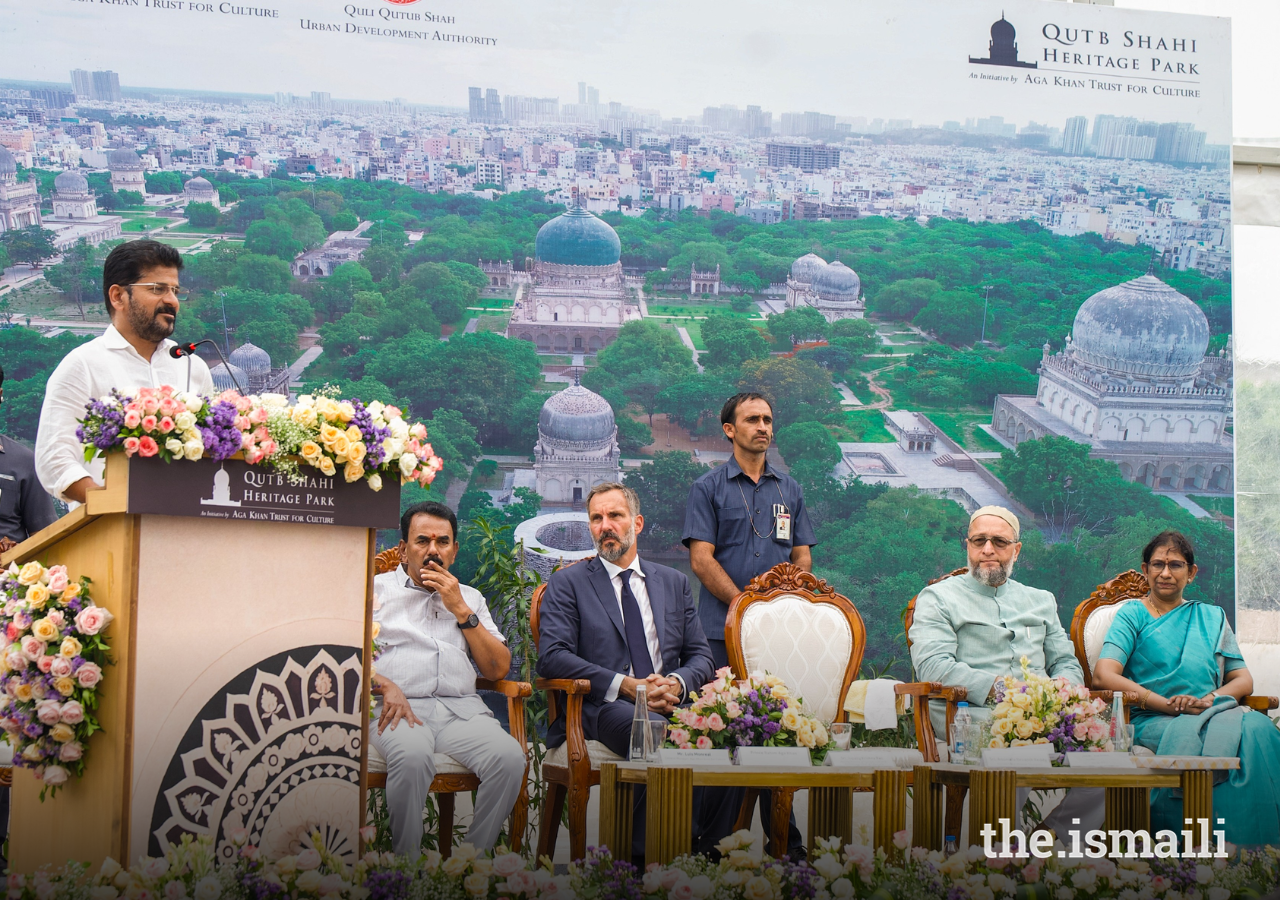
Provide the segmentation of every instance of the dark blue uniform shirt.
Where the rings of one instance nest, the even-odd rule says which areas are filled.
[[[54,522],[57,518],[51,497],[44,489],[36,477],[33,452],[12,438],[3,438],[0,442],[0,537],[7,537],[19,542]]]
[[[802,489],[795,479],[766,465],[757,484],[742,472],[735,457],[700,477],[692,486],[687,506],[682,540],[687,548],[693,539],[715,545],[714,557],[741,590],[754,578],[781,562],[790,561],[793,546],[812,546],[817,542],[804,503]],[[717,598],[704,586],[700,592],[699,617],[708,640],[723,641],[728,606]],[[777,538],[774,508],[779,503],[791,515],[791,538]]]

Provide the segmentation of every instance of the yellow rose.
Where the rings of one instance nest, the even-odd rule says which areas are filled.
[[[758,875],[749,879],[743,887],[743,895],[746,900],[774,900],[774,888],[767,878]]]
[[[328,446],[339,436],[344,433],[333,425],[325,423],[320,426],[319,433],[321,441]]]
[[[354,482],[362,478],[365,473],[364,467],[357,462],[349,461],[344,468],[343,474],[345,481],[349,483]]]
[[[1028,694],[1020,693],[1012,694],[1011,701],[1013,705],[1021,709],[1029,709],[1032,705],[1032,699]]]
[[[787,730],[794,731],[798,730],[800,723],[800,717],[794,708],[789,707],[783,711],[781,719],[781,725]]]
[[[297,406],[292,410],[291,415],[292,420],[297,424],[306,428],[310,428],[315,426],[317,419],[316,410],[310,406]]]
[[[315,441],[307,440],[302,443],[299,449],[300,455],[308,462],[314,464],[322,454],[322,448]]]
[[[779,684],[771,688],[771,695],[774,697],[786,700],[790,699],[789,689],[787,688],[785,684]]]
[[[361,464],[367,453],[367,447],[362,441],[355,441],[350,444],[347,453],[348,461]]]
[[[1010,742],[1010,747],[1030,746],[1032,742],[1030,740],[1022,739],[1015,739]]]
[[[470,860],[456,856],[452,856],[444,861],[441,867],[445,874],[451,877],[458,877],[469,867]]]
[[[49,736],[55,741],[61,743],[66,743],[74,738],[74,731],[71,726],[60,722],[50,729]]]
[[[71,583],[62,594],[62,600],[66,601],[79,595],[81,590],[81,586],[77,583]]]
[[[30,702],[33,698],[33,690],[31,684],[19,684],[12,688],[13,696],[21,702]]]
[[[346,429],[345,433],[349,441],[353,443],[362,440],[363,435],[358,426],[353,424]]]
[[[56,679],[54,683],[55,690],[64,697],[68,697],[72,695],[76,688],[75,680],[69,676],[64,676]]]
[[[379,621],[374,621],[372,624],[372,634],[371,639],[376,640],[380,633],[381,626]]]
[[[807,725],[807,723],[803,723],[797,734],[797,743],[800,747],[811,748],[815,747],[815,736],[812,728]]]
[[[344,433],[339,432],[332,441],[327,442],[327,448],[341,461],[346,461],[346,457],[349,451],[350,443]]]
[[[474,872],[464,878],[463,883],[464,888],[469,895],[476,897],[487,897],[489,893],[489,879],[486,875]]]
[[[82,644],[76,639],[72,637],[67,637],[62,641],[59,652],[62,656],[69,659],[78,656],[82,649]]]
[[[1013,708],[1011,704],[1007,701],[1002,701],[995,706],[992,712],[992,716],[1001,717],[1007,715]]]
[[[1004,739],[1000,737],[992,737],[987,747],[994,749],[1003,749],[1007,747],[1007,745]]]
[[[344,424],[349,423],[354,418],[355,412],[354,406],[349,402],[343,401],[337,405],[337,416]]]
[[[1035,731],[1030,722],[1025,721],[1020,723],[1014,728],[1019,738],[1028,739],[1032,736]]]
[[[319,467],[324,475],[331,476],[336,475],[336,468],[332,459],[326,456],[321,458]]]
[[[45,571],[43,566],[38,562],[32,561],[23,565],[18,574],[18,580],[21,584],[29,586],[39,582],[44,575]]]
[[[50,592],[47,586],[43,583],[37,582],[29,587],[25,598],[32,609],[42,609],[50,598]]]
[[[991,728],[993,735],[1002,736],[1006,734],[1012,729],[1007,719],[993,720]]]
[[[32,635],[41,641],[46,643],[55,639],[58,635],[58,627],[47,617],[38,620],[32,623],[31,630]]]

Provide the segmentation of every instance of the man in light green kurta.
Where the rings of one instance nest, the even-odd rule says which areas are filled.
[[[970,573],[951,577],[923,589],[917,599],[910,634],[912,663],[918,680],[966,687],[970,706],[990,705],[997,679],[1003,676],[1021,677],[1021,657],[1027,657],[1032,673],[1062,676],[1079,685],[1084,679],[1070,640],[1060,622],[1055,598],[1050,592],[1025,586],[1010,577],[1021,546],[1019,519],[1006,508],[990,506],[973,512],[965,542]],[[1080,829],[1101,826],[1103,809],[1102,790],[1071,790],[1067,799],[1045,819],[1045,825],[1063,836],[1071,817],[1081,818]],[[936,702],[929,709],[935,734],[945,743],[945,710]]]

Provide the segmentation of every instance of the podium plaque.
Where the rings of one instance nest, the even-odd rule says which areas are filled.
[[[364,746],[367,739],[367,685],[375,528],[398,525],[399,485],[391,483],[375,493],[364,483],[321,478],[308,488],[235,460],[166,462],[109,455],[104,489],[90,493],[87,503],[2,556],[3,564],[35,558],[92,578],[92,599],[117,617],[107,633],[114,664],[105,670],[98,713],[103,729],[87,745],[85,777],[69,782],[55,798],[39,801],[40,784],[27,770],[15,769],[11,808],[10,864],[20,872],[71,859],[135,861],[189,835],[212,834],[221,857],[233,855],[232,833],[241,828],[268,857],[299,852],[318,831],[331,851],[354,861],[364,809]]]

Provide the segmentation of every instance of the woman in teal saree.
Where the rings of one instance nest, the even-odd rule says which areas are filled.
[[[1195,578],[1194,550],[1187,538],[1176,532],[1163,532],[1144,549],[1142,569],[1151,587],[1146,597],[1123,604],[1112,623],[1093,673],[1094,688],[1137,692],[1138,702],[1130,707],[1136,742],[1160,755],[1194,755],[1240,757],[1241,769],[1215,772],[1214,819],[1222,819],[1227,840],[1239,846],[1280,843],[1280,729],[1264,714],[1237,705],[1253,691],[1253,682],[1221,607],[1183,598],[1183,590]],[[1184,829],[1181,799],[1170,789],[1152,790],[1152,829]]]

